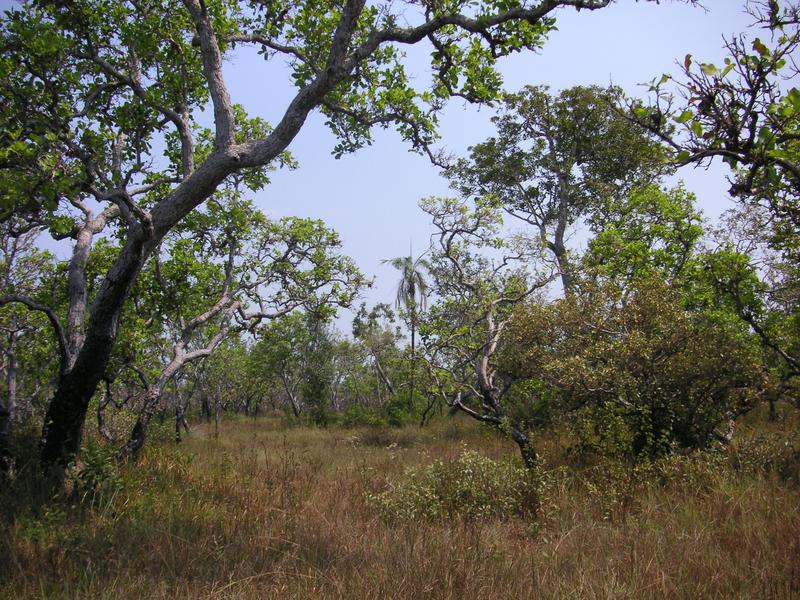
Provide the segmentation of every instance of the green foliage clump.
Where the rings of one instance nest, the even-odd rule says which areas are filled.
[[[584,450],[599,450],[601,454],[629,453],[633,456],[663,456],[678,448],[690,449],[707,448],[726,436],[730,421],[752,408],[759,380],[759,345],[740,320],[727,312],[687,307],[679,288],[656,278],[637,282],[626,290],[609,283],[596,286],[582,297],[574,296],[549,305],[530,303],[517,309],[514,321],[510,324],[503,354],[505,368],[514,378],[538,380],[553,395],[553,409],[571,415],[576,412],[589,422],[577,426],[578,437],[583,436]],[[618,447],[627,437],[629,449]],[[609,444],[615,448],[599,448]]]
[[[370,427],[384,427],[389,426],[386,418],[373,408],[355,404],[347,407],[340,417],[340,423],[344,428],[349,428],[365,426]]]
[[[407,469],[402,479],[391,485],[385,491],[368,495],[368,500],[387,521],[431,520],[460,517],[469,520],[475,520],[495,517],[506,518],[512,516],[534,517],[539,506],[539,486],[535,475],[516,462],[510,461],[496,461],[472,451],[465,451],[454,460],[437,460],[430,464]]]
[[[113,498],[123,487],[123,479],[120,473],[117,458],[117,450],[112,446],[107,446],[91,443],[82,450],[80,462],[73,464],[68,474],[72,482],[72,495],[82,503],[89,502],[96,504],[105,504],[111,502]]]
[[[620,411],[609,405],[582,409],[572,423],[571,428],[576,439],[573,445],[568,448],[568,453],[581,464],[588,464],[599,458],[616,459],[624,459],[630,456],[635,435],[631,428]]]
[[[389,425],[393,427],[400,427],[418,423],[419,419],[425,408],[425,402],[421,397],[415,394],[413,399],[409,399],[408,392],[402,392],[387,399],[382,410]]]

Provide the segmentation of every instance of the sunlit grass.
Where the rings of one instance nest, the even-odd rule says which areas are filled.
[[[789,598],[800,594],[800,486],[793,474],[791,452],[770,464],[762,448],[790,448],[797,443],[797,422],[743,429],[729,454],[688,455],[637,467],[602,463],[578,468],[563,454],[564,439],[554,434],[540,441],[545,466],[537,515],[434,519],[421,522],[385,518],[368,498],[405,478],[409,467],[456,460],[467,449],[495,459],[515,458],[513,444],[465,420],[443,420],[426,429],[370,430],[287,428],[272,419],[225,422],[218,439],[201,425],[182,446],[152,445],[137,464],[122,467],[118,478],[101,479],[96,490],[73,494],[72,499],[53,498],[23,471],[0,495],[3,519],[0,540],[0,598],[699,598]]]

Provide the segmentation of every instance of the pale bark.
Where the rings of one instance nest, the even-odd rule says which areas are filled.
[[[120,452],[120,458],[137,458],[145,443],[148,427],[155,411],[162,398],[167,385],[184,366],[190,362],[204,359],[211,354],[227,335],[231,327],[227,322],[214,337],[202,348],[186,353],[186,347],[189,337],[194,330],[206,323],[221,311],[221,307],[215,307],[191,321],[184,330],[182,338],[174,345],[172,359],[161,372],[154,384],[147,384],[145,393],[142,400],[142,407],[128,441]],[[229,313],[234,311],[239,307],[237,302],[227,308]]]

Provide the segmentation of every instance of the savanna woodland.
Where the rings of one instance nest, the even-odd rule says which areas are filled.
[[[718,41],[724,60],[678,55],[673,70],[637,90],[594,86],[505,88],[501,66],[511,55],[546,51],[560,15],[610,10],[613,0],[27,0],[10,4],[0,26],[0,598],[800,598],[800,88],[800,5],[794,0],[750,0],[727,9],[745,12],[751,27]],[[312,116],[322,114],[332,154],[373,160],[376,131],[389,128],[448,183],[450,195],[417,198],[431,227],[430,248],[378,257],[396,270],[396,291],[377,304],[362,301],[373,277],[343,252],[340,235],[319,219],[272,215],[253,200],[280,170],[305,168],[291,152]],[[274,123],[243,108],[226,81],[232,57],[247,47],[259,53],[263,70],[247,74],[269,97],[276,88],[291,90]],[[491,111],[493,135],[452,154],[439,130],[443,112],[452,101]],[[704,201],[680,182],[686,167],[724,168],[729,207],[720,218],[704,218]],[[680,2],[700,13],[701,1]]]

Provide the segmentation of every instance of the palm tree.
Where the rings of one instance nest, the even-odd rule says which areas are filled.
[[[414,261],[412,251],[408,256],[404,256],[383,260],[383,264],[389,264],[401,272],[401,277],[398,285],[395,304],[398,309],[404,307],[409,317],[411,340],[411,366],[409,402],[409,410],[413,408],[415,361],[415,343],[418,309],[425,310],[427,306],[428,286],[422,271],[429,269],[429,264],[424,258],[425,252]]]

